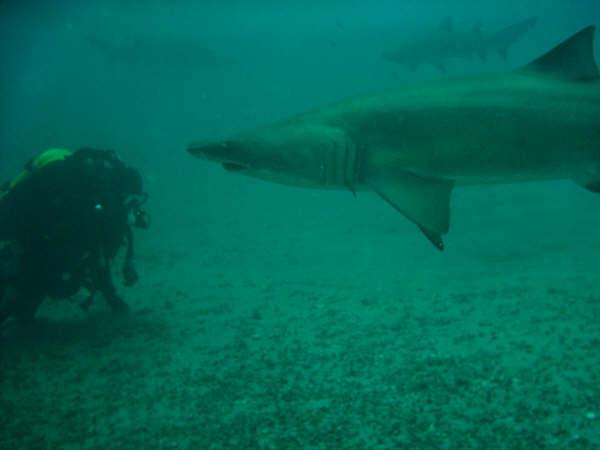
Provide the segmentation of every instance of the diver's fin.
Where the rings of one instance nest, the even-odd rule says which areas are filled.
[[[595,30],[595,26],[589,26],[580,31],[545,54],[532,62],[524,68],[527,71],[553,75],[576,81],[586,81],[599,79],[600,75],[594,58],[593,45]]]
[[[406,171],[391,171],[368,177],[367,181],[378,195],[418,226],[425,235],[438,249],[443,250],[444,246],[441,236],[447,233],[449,228],[450,208],[449,204],[453,183],[449,181],[422,177]]]

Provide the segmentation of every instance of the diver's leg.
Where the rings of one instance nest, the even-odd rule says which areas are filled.
[[[116,289],[113,282],[109,263],[105,264],[101,264],[99,268],[98,279],[99,284],[98,289],[102,292],[107,303],[112,309],[115,312],[129,312],[129,307],[125,301],[117,294]]]

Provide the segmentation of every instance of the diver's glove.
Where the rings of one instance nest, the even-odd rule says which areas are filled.
[[[139,277],[137,271],[132,263],[126,263],[123,267],[123,284],[128,287],[133,285],[137,282]]]

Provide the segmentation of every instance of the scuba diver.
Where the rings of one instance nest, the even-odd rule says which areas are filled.
[[[151,220],[142,207],[147,198],[139,172],[123,163],[113,151],[84,148],[73,152],[61,149],[46,150],[29,162],[18,176],[0,188],[0,325],[10,316],[22,321],[31,321],[44,298],[69,298],[83,288],[89,291],[89,296],[81,305],[84,310],[89,308],[97,292],[101,293],[114,312],[128,311],[128,305],[117,293],[111,274],[111,264],[122,246],[127,245],[122,270],[123,284],[130,287],[137,282],[138,275],[133,262],[134,253],[132,225],[139,228],[148,228]]]

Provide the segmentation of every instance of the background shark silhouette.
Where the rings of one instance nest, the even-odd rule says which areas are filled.
[[[234,63],[234,61],[212,50],[204,43],[192,37],[162,36],[144,35],[140,34],[132,36],[108,36],[97,33],[86,36],[86,41],[92,49],[112,63],[135,65],[153,68],[161,68],[175,70],[201,70],[216,69],[226,67]]]
[[[439,28],[423,34],[418,38],[407,39],[384,51],[384,57],[388,60],[408,67],[413,70],[421,65],[430,64],[445,72],[448,61],[455,59],[463,59],[470,60],[478,56],[482,61],[487,60],[489,52],[497,52],[503,59],[507,58],[510,48],[537,24],[537,18],[529,18],[491,33],[487,33],[481,30],[479,26],[475,26],[471,31],[463,31],[456,28],[450,19],[446,19]]]

